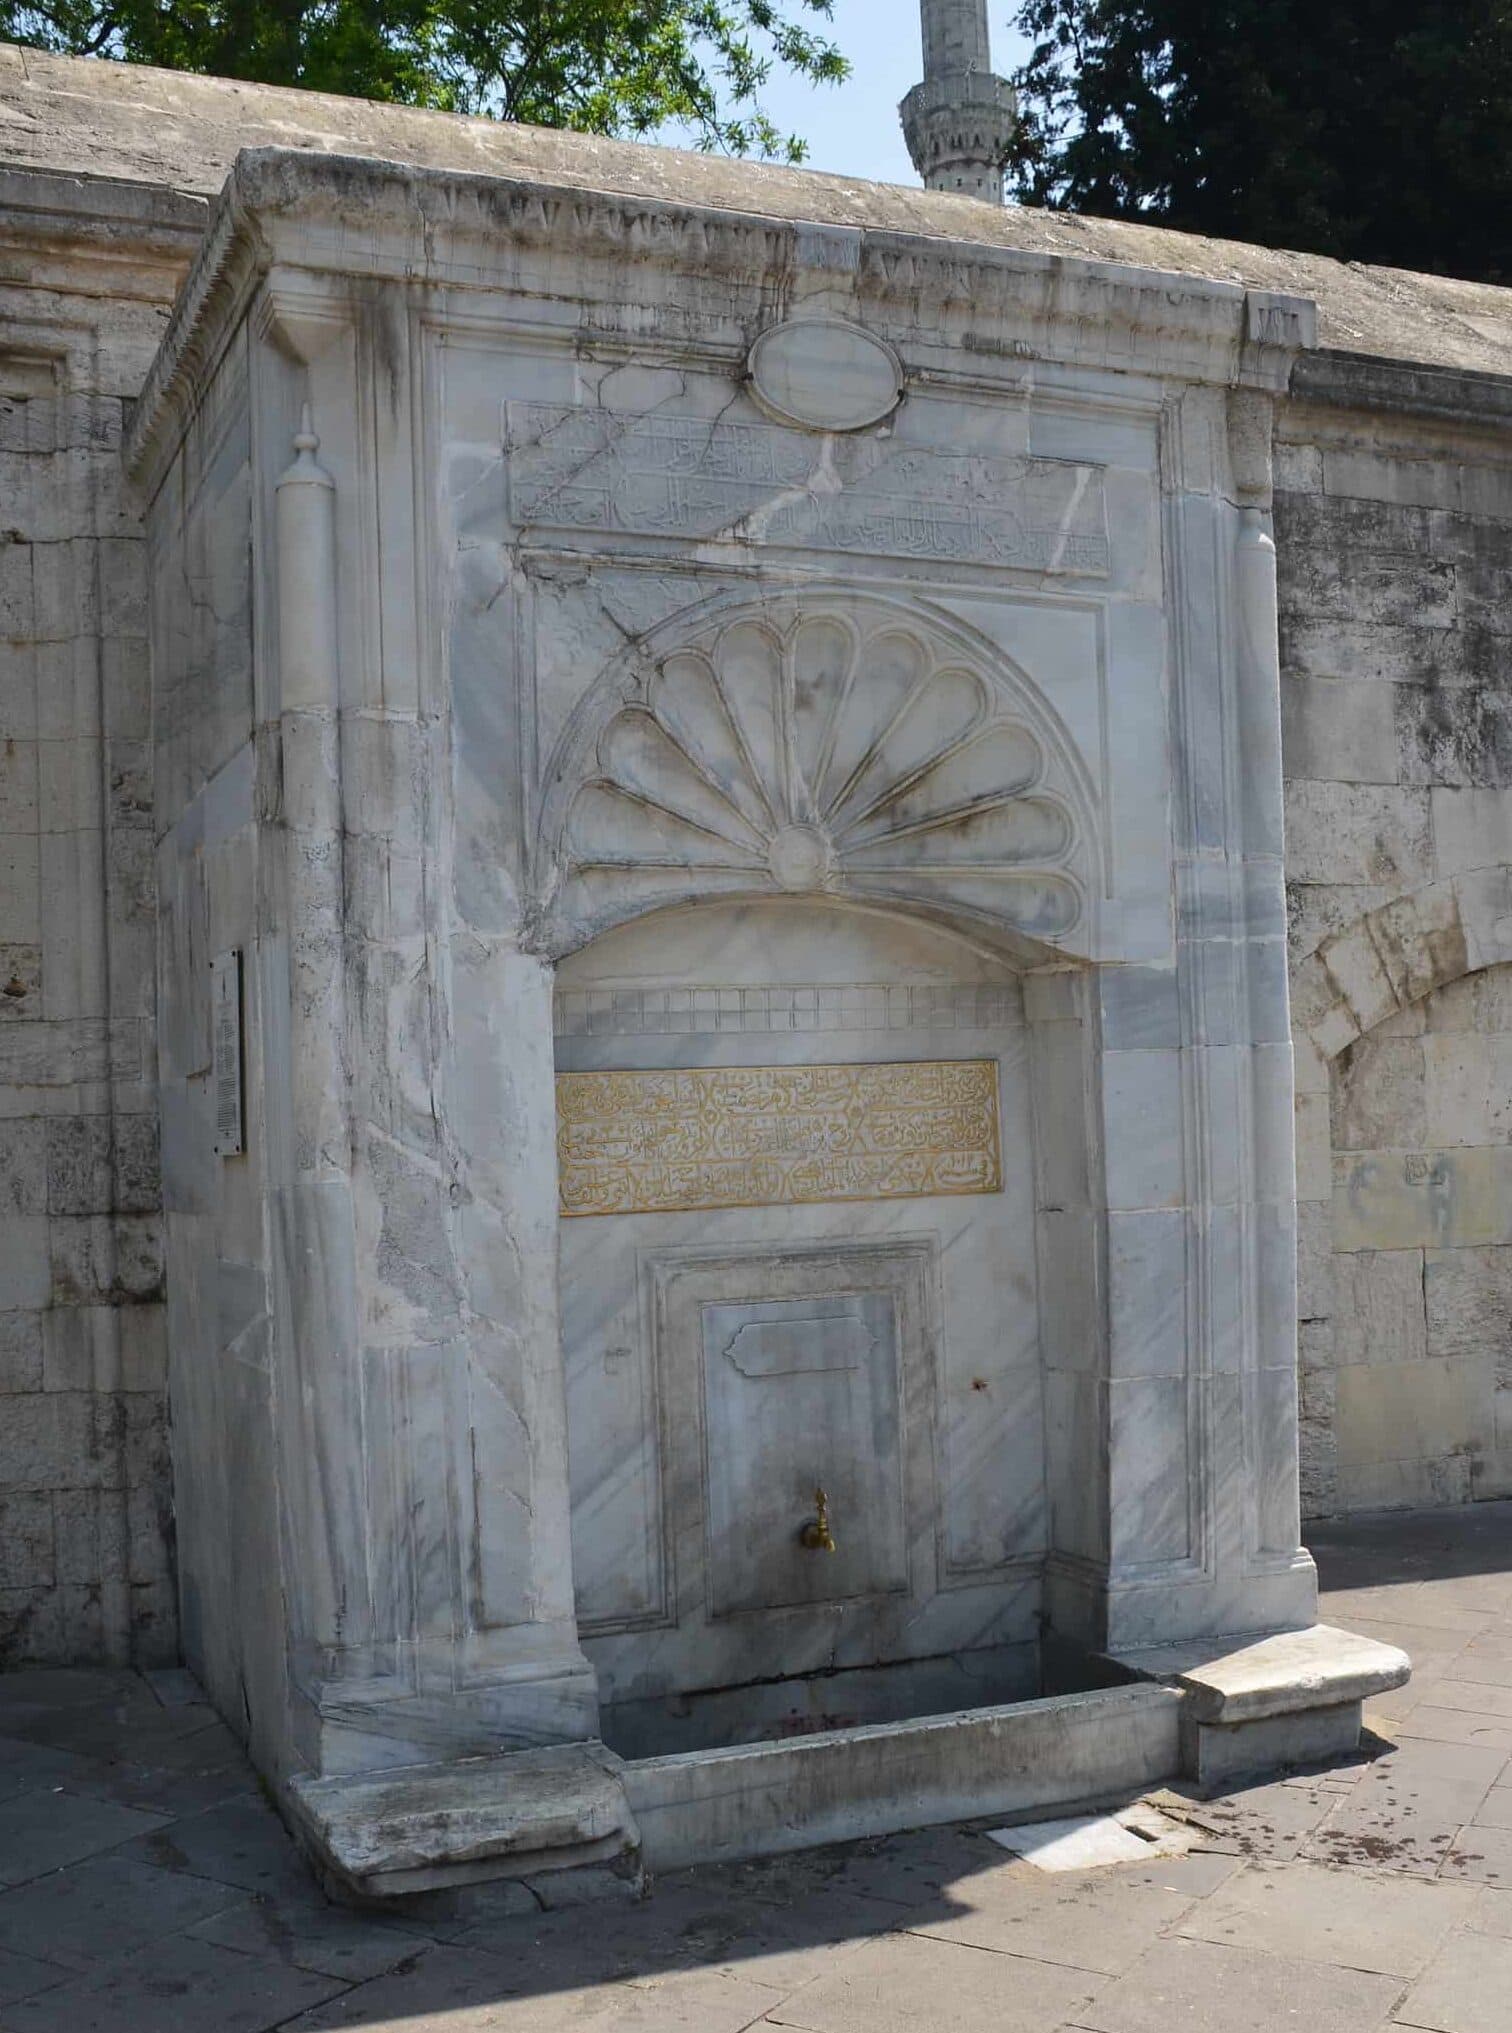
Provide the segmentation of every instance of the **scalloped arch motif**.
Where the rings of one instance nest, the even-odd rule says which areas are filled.
[[[862,600],[828,603],[792,599],[724,613],[656,655],[641,686],[605,720],[567,803],[556,846],[555,915],[584,937],[652,909],[700,898],[784,895],[833,896],[991,922],[1044,943],[1059,944],[1076,931],[1085,913],[1087,845],[1065,771],[1009,691],[989,674],[987,657],[948,638],[925,617]]]

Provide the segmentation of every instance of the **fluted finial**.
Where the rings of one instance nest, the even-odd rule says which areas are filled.
[[[306,402],[302,406],[299,426],[292,441],[297,452],[313,454],[318,450],[319,440],[313,429],[310,404]]]
[[[925,77],[903,100],[900,113],[911,158],[928,188],[955,192],[998,204],[1002,203],[1003,171],[1016,122],[1016,97],[1010,85],[992,71],[986,0],[921,0]]]

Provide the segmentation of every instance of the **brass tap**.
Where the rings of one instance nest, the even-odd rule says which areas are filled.
[[[830,1529],[827,1493],[821,1486],[815,1489],[816,1517],[804,1524],[799,1535],[800,1542],[806,1550],[832,1553],[836,1552],[836,1543]]]

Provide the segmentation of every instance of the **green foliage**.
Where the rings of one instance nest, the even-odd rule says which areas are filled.
[[[832,13],[833,0],[508,0],[0,0],[0,37],[42,48],[608,134],[643,136],[672,123],[686,127],[703,147],[803,159],[804,142],[779,133],[761,109],[760,90],[778,63],[816,82],[837,83],[849,74],[844,56],[819,31]]]
[[[1512,276],[1512,0],[1021,0],[1016,23],[1034,46],[1017,78],[1023,121],[1009,170],[1014,194],[1027,202],[1397,266],[1503,281]]]

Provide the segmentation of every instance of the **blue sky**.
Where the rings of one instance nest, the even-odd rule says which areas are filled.
[[[852,78],[840,87],[813,88],[776,73],[763,95],[766,108],[782,131],[800,133],[809,143],[808,167],[903,183],[917,182],[897,121],[897,103],[922,73],[919,0],[835,0],[831,34],[853,64]],[[1025,45],[1009,26],[1016,0],[988,0],[995,69],[1006,75],[1022,61]]]

